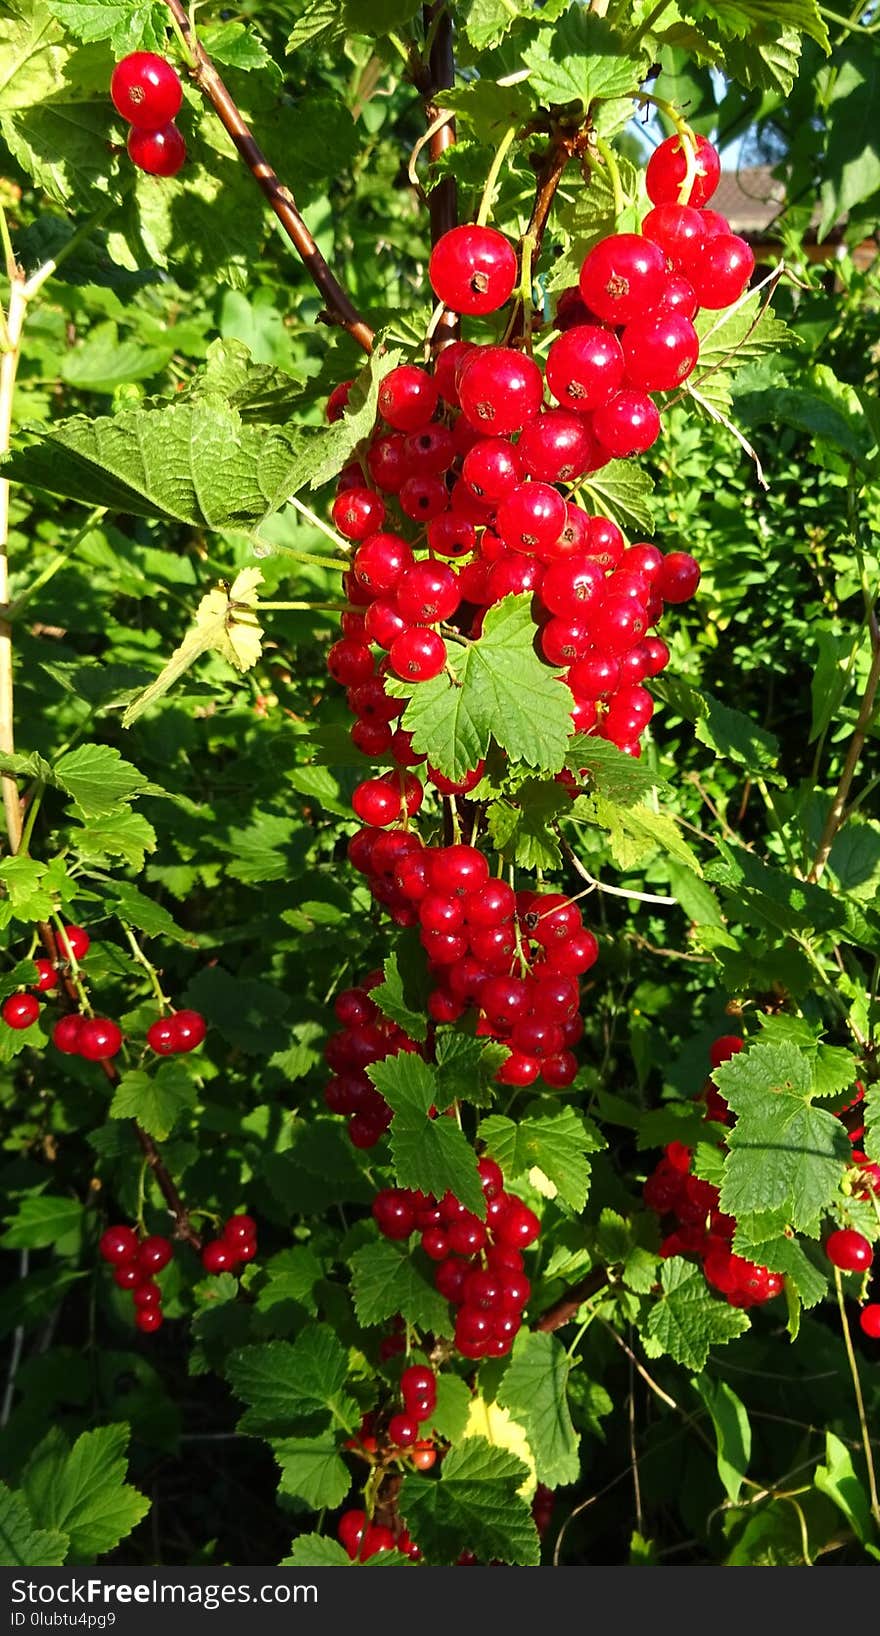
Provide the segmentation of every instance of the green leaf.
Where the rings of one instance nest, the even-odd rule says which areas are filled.
[[[47,865],[41,862],[24,856],[6,857],[0,864],[0,882],[6,891],[6,902],[0,902],[0,924],[6,925],[11,918],[28,922],[48,919],[56,907],[53,894],[46,886]]]
[[[522,59],[530,71],[529,83],[536,94],[546,106],[578,105],[588,111],[597,100],[628,96],[636,92],[643,74],[644,65],[637,54],[628,48],[627,41],[602,18],[572,5],[551,30],[545,30],[522,52]]]
[[[149,782],[136,768],[122,758],[118,750],[108,745],[84,744],[61,756],[54,766],[54,774],[59,785],[72,796],[79,815],[86,819],[110,816],[125,808],[128,803],[150,787]]]
[[[482,1219],[485,1214],[485,1201],[473,1151],[457,1123],[441,1111],[439,1080],[436,1070],[415,1053],[403,1052],[368,1067],[369,1077],[393,1110],[390,1139],[398,1185],[442,1197],[448,1189]],[[428,1118],[428,1111],[434,1105],[439,1110],[436,1118]]]
[[[729,1499],[733,1505],[738,1504],[743,1481],[748,1471],[751,1454],[751,1428],[746,1407],[734,1391],[722,1380],[714,1380],[705,1373],[691,1379],[691,1384],[702,1400],[712,1420],[716,1436],[718,1473]]]
[[[64,1563],[69,1545],[68,1535],[58,1530],[44,1530],[36,1527],[24,1496],[0,1481],[0,1567],[46,1567],[59,1566]]]
[[[78,1200],[39,1193],[25,1196],[18,1205],[15,1213],[7,1218],[8,1226],[0,1241],[4,1248],[41,1248],[49,1246],[77,1230],[82,1223],[83,1207]]]
[[[336,1439],[331,1432],[322,1437],[287,1439],[272,1442],[273,1453],[281,1469],[279,1492],[297,1498],[314,1511],[336,1507],[342,1503],[351,1485],[351,1476],[337,1449]]]
[[[150,1500],[125,1481],[130,1430],[127,1424],[110,1424],[81,1434],[71,1448],[62,1432],[55,1426],[32,1453],[22,1477],[22,1487],[34,1518],[39,1526],[61,1531],[69,1537],[71,1556],[83,1561],[113,1550],[150,1510]]]
[[[107,41],[118,58],[138,50],[163,52],[166,45],[167,12],[165,7],[154,0],[52,0],[51,13],[81,42]]]
[[[565,759],[567,769],[579,774],[584,771],[588,774],[591,791],[621,806],[636,806],[655,789],[668,789],[668,782],[647,765],[627,755],[609,741],[578,734],[572,741]]]
[[[535,1461],[538,1480],[553,1488],[575,1482],[580,1474],[579,1439],[572,1422],[567,1399],[567,1385],[572,1362],[556,1335],[521,1331],[515,1341],[511,1360],[498,1387],[498,1400],[525,1428]]]
[[[654,486],[653,480],[644,468],[629,460],[614,460],[580,482],[579,488],[591,503],[589,509],[616,522],[626,534],[653,532],[654,514],[651,498]]]
[[[333,1538],[313,1532],[301,1535],[293,1542],[290,1555],[281,1561],[280,1567],[298,1568],[349,1567],[358,1566],[349,1557],[343,1546]],[[369,1562],[363,1566],[370,1566]]]
[[[494,1096],[495,1076],[509,1054],[508,1046],[501,1042],[492,1042],[463,1033],[456,1029],[439,1030],[436,1040],[436,1058],[438,1073],[438,1106],[448,1107],[455,1100],[467,1101],[478,1106],[490,1105]]]
[[[314,1317],[317,1313],[317,1302],[314,1291],[316,1285],[323,1275],[322,1264],[308,1245],[299,1245],[274,1255],[265,1269],[268,1282],[261,1288],[257,1300],[257,1309],[262,1312],[267,1311],[280,1302],[293,1301],[306,1308]]]
[[[572,1108],[568,1107],[560,1112],[527,1114],[515,1121],[494,1114],[482,1120],[479,1129],[480,1138],[508,1176],[516,1178],[537,1167],[551,1183],[553,1189],[569,1208],[579,1213],[584,1207],[589,1187],[590,1166],[584,1155],[599,1151],[607,1145],[596,1129]]]
[[[241,1431],[277,1437],[289,1432],[295,1436],[303,1429],[302,1423],[317,1415],[328,1419],[340,1410],[342,1390],[348,1371],[347,1355],[332,1329],[324,1323],[310,1325],[292,1343],[277,1341],[238,1350],[229,1359],[226,1371],[232,1390],[249,1405],[239,1424]]]
[[[787,325],[766,306],[767,292],[762,290],[747,298],[742,304],[723,312],[703,311],[695,318],[695,327],[700,338],[699,364],[680,390],[688,394],[698,394],[700,399],[722,413],[729,414],[732,406],[733,385],[731,371],[767,354],[777,353],[794,339]]]
[[[73,47],[64,41],[50,5],[33,0],[0,17],[0,56],[5,64],[0,96],[0,133],[15,160],[52,201],[66,207],[88,201],[93,207],[106,201],[108,182],[108,86],[112,60],[109,52],[97,47]]]
[[[107,906],[123,922],[150,937],[160,936],[175,942],[194,945],[194,937],[178,925],[166,908],[147,896],[131,883],[115,880],[112,886]]]
[[[798,1239],[792,1235],[785,1211],[762,1211],[738,1220],[734,1243],[734,1252],[769,1270],[783,1274],[802,1306],[807,1309],[814,1307],[825,1297],[828,1287],[827,1279],[806,1254]]]
[[[505,35],[515,26],[534,15],[532,0],[468,0],[464,8],[463,27],[467,38],[476,51],[490,50],[500,44]],[[548,0],[541,8],[541,22],[551,22],[566,9],[571,0]]]
[[[537,779],[527,779],[517,789],[515,798],[497,800],[491,803],[488,813],[489,833],[494,847],[510,862],[531,871],[540,870],[553,871],[561,866],[561,852],[551,828],[554,821],[570,807],[571,801],[567,791],[560,786]]]
[[[195,1107],[198,1097],[198,1089],[186,1065],[180,1061],[169,1060],[161,1063],[152,1075],[144,1069],[132,1069],[125,1073],[117,1085],[109,1112],[112,1119],[135,1118],[147,1133],[160,1141],[166,1140],[183,1113]]]
[[[820,193],[822,214],[818,230],[819,239],[824,239],[838,219],[874,195],[880,186],[880,161],[876,133],[876,107],[880,58],[876,49],[866,50],[865,40],[854,38],[835,50],[835,71],[830,79],[823,108],[828,136]]]
[[[255,612],[257,605],[256,591],[263,577],[259,569],[249,568],[241,571],[230,586],[222,584],[205,594],[198,603],[192,625],[157,677],[129,703],[122,717],[122,725],[127,728],[171,688],[195,662],[209,652],[216,652],[242,674],[252,668],[260,658],[263,631]]]
[[[828,48],[828,30],[816,0],[678,0],[680,14],[700,25],[707,21],[716,25],[722,38],[747,39],[764,26],[774,31],[784,27],[809,35],[827,52]]]
[[[602,797],[580,799],[570,814],[570,821],[576,823],[589,812],[589,821],[606,831],[612,858],[622,870],[629,870],[659,852],[691,870],[698,876],[702,874],[702,868],[693,850],[682,836],[672,815],[644,806],[620,806]]]
[[[390,1018],[413,1039],[423,1043],[427,1035],[427,1018],[424,1007],[417,1009],[407,1002],[406,989],[410,980],[409,968],[405,979],[399,968],[398,956],[393,953],[386,958],[383,968],[384,980],[372,993],[372,998],[386,1017]]]
[[[488,610],[480,638],[464,646],[447,643],[448,670],[416,688],[402,718],[404,728],[412,732],[415,751],[430,753],[432,763],[449,778],[461,779],[484,757],[493,738],[513,760],[553,773],[561,768],[571,730],[570,695],[535,653],[530,595],[508,596]],[[405,697],[411,691],[406,684],[396,684],[388,689]]]
[[[703,1370],[712,1346],[725,1344],[749,1328],[749,1320],[742,1310],[731,1306],[711,1292],[700,1267],[680,1257],[673,1257],[664,1261],[661,1273],[663,1294],[650,1305],[641,1332],[646,1352],[654,1357],[666,1354],[692,1370]]]
[[[783,1210],[794,1228],[812,1228],[818,1216],[836,1196],[850,1148],[847,1133],[836,1116],[811,1106],[812,1069],[809,1057],[791,1044],[754,1044],[714,1072],[712,1076],[737,1118],[728,1138],[729,1151],[721,1194],[720,1209],[737,1217],[767,1210]]]
[[[418,1539],[429,1560],[452,1565],[460,1555],[463,1540],[481,1561],[499,1560],[521,1566],[537,1566],[540,1556],[538,1538],[527,1502],[516,1491],[528,1475],[525,1465],[514,1455],[479,1438],[469,1438],[446,1454],[439,1479],[412,1474],[403,1479],[398,1505],[412,1537]]]
[[[814,1473],[815,1486],[833,1502],[846,1518],[857,1538],[863,1543],[871,1539],[874,1532],[868,1498],[862,1483],[856,1474],[850,1453],[845,1444],[831,1431],[826,1430],[826,1463],[817,1466]]]
[[[776,737],[754,723],[749,717],[696,689],[677,677],[655,678],[652,686],[654,691],[675,713],[696,724],[696,737],[723,759],[731,760],[743,766],[754,776],[767,778],[778,771],[780,745]]]
[[[155,852],[157,845],[156,831],[143,815],[127,808],[110,816],[95,819],[72,833],[72,843],[80,857],[94,860],[120,857],[137,872],[143,871],[146,854]]]
[[[381,1237],[353,1253],[350,1259],[355,1307],[359,1323],[369,1327],[386,1321],[399,1312],[404,1320],[424,1332],[449,1333],[452,1326],[447,1302],[434,1287],[427,1259]]]

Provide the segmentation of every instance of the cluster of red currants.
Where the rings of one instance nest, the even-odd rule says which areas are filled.
[[[39,994],[52,992],[57,988],[59,977],[59,967],[48,959],[39,956],[34,962],[38,973],[35,993],[28,990],[21,990],[9,996],[3,1003],[0,1014],[6,1025],[16,1031],[28,1028],[36,1021],[40,1013]],[[85,929],[74,925],[67,925],[59,932],[57,942],[61,960],[77,963],[84,958],[90,946],[91,940]]]
[[[842,1271],[867,1274],[872,1266],[873,1252],[870,1241],[856,1229],[844,1227],[837,1229],[830,1234],[825,1244],[825,1252],[834,1267]],[[880,1302],[871,1302],[861,1306],[859,1316],[860,1326],[865,1335],[872,1339],[880,1339]]]
[[[435,1373],[429,1366],[415,1364],[404,1369],[399,1383],[403,1408],[390,1416],[387,1428],[388,1438],[392,1445],[402,1448],[409,1448],[415,1445],[419,1439],[419,1426],[433,1415],[437,1401],[437,1385]]]
[[[435,1282],[438,1291],[458,1309],[455,1322],[455,1343],[460,1355],[470,1359],[507,1356],[522,1324],[522,1315],[531,1291],[521,1252],[537,1240],[541,1228],[538,1218],[517,1196],[504,1193],[502,1169],[492,1159],[484,1156],[477,1163],[486,1202],[486,1217],[483,1221],[449,1192],[439,1201],[431,1196],[400,1188],[381,1189],[373,1201],[372,1212],[383,1236],[402,1241],[418,1231],[423,1251],[436,1263]]]
[[[174,66],[152,52],[134,52],[116,64],[111,78],[110,95],[116,110],[131,127],[127,140],[128,155],[135,166],[149,175],[168,177],[176,175],[186,160],[185,140],[174,122],[182,103],[182,86]]]
[[[237,1265],[253,1260],[257,1253],[257,1224],[249,1215],[243,1213],[234,1215],[227,1220],[219,1237],[206,1243],[201,1252],[201,1259],[204,1269],[211,1275],[233,1270]]]
[[[204,1016],[195,1010],[184,1009],[156,1019],[148,1028],[146,1038],[148,1046],[157,1054],[163,1056],[188,1053],[199,1047],[206,1037],[207,1025]]]
[[[120,1288],[131,1291],[135,1309],[134,1321],[137,1328],[145,1333],[153,1333],[161,1327],[163,1320],[161,1305],[162,1293],[155,1276],[167,1266],[172,1258],[172,1244],[165,1236],[150,1235],[140,1240],[134,1229],[121,1225],[108,1228],[100,1238],[99,1249],[101,1257],[113,1267],[114,1281]]]
[[[660,1253],[663,1257],[692,1255],[700,1258],[707,1282],[733,1306],[748,1307],[766,1302],[783,1290],[783,1277],[736,1254],[731,1250],[736,1225],[735,1218],[718,1211],[719,1188],[689,1173],[693,1152],[679,1141],[668,1144],[661,1159],[645,1183],[643,1193],[645,1204],[660,1216],[673,1219],[661,1243]]]
[[[374,1147],[391,1123],[391,1109],[367,1076],[366,1069],[372,1064],[403,1051],[420,1052],[420,1047],[399,1026],[384,1016],[370,996],[370,990],[383,982],[382,971],[368,973],[358,987],[343,990],[336,997],[333,1008],[342,1028],[327,1040],[323,1054],[333,1076],[325,1086],[325,1102],[330,1111],[348,1117],[348,1133],[354,1145],[362,1149]]]
[[[418,1560],[422,1553],[404,1528],[397,1539],[387,1526],[373,1523],[362,1509],[352,1509],[342,1513],[337,1526],[337,1536],[352,1561],[364,1562],[384,1552],[397,1551],[413,1560]]]
[[[346,1440],[346,1448],[355,1452],[374,1465],[382,1455],[377,1428],[382,1419],[377,1412],[369,1411],[363,1415],[358,1433]],[[417,1436],[414,1442],[405,1445],[405,1457],[418,1471],[430,1470],[436,1463],[439,1452],[432,1436],[424,1437]],[[380,1358],[384,1363],[390,1357],[406,1350],[406,1338],[401,1334],[399,1344],[388,1350],[385,1342],[380,1347]],[[390,1423],[386,1440],[390,1440]]]

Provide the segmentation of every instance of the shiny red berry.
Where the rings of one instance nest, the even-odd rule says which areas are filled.
[[[466,224],[450,229],[440,237],[431,254],[428,271],[431,285],[439,300],[458,313],[480,317],[497,310],[509,299],[517,280],[517,261],[513,247],[503,235],[491,227]]]
[[[172,65],[152,52],[134,52],[118,62],[113,71],[110,88],[111,98],[119,114],[132,126],[148,131],[154,131],[174,120],[182,104],[182,87],[179,77]]]
[[[77,1012],[60,1017],[53,1026],[52,1035],[53,1044],[65,1054],[73,1055],[78,1054],[80,1035],[84,1019]]]
[[[621,385],[624,371],[624,360],[619,340],[609,330],[596,326],[575,326],[564,333],[551,345],[546,362],[546,377],[549,390],[563,408],[578,414],[586,413],[609,401]]]
[[[654,204],[677,204],[687,171],[687,154],[679,136],[673,135],[660,144],[651,155],[646,169],[646,183],[648,194]],[[705,137],[698,135],[695,139],[695,177],[686,204],[696,208],[705,205],[717,187],[720,177],[720,161],[717,151]]]
[[[27,992],[21,992],[9,996],[3,1003],[0,1014],[9,1028],[18,1031],[29,1027],[38,1019],[41,1005],[35,995]]]
[[[832,1232],[825,1244],[826,1255],[833,1265],[841,1270],[853,1272],[863,1272],[871,1265],[873,1254],[869,1240],[855,1229],[843,1228]]]
[[[152,1275],[164,1269],[171,1261],[173,1252],[171,1242],[165,1237],[161,1235],[149,1235],[140,1243],[137,1254],[138,1265],[145,1274]]]
[[[495,435],[505,435],[519,431],[540,409],[543,396],[543,379],[540,368],[531,358],[505,347],[477,347],[465,360],[460,379],[459,392],[462,409],[469,423],[478,430]]]
[[[205,1245],[201,1253],[202,1264],[206,1272],[213,1275],[233,1268],[237,1259],[237,1251],[235,1247],[222,1239],[216,1239]]]
[[[582,266],[579,283],[582,298],[597,317],[608,323],[627,324],[657,303],[661,296],[667,273],[666,261],[662,250],[650,240],[635,234],[614,234],[602,240],[589,251]]]
[[[181,1053],[187,1053],[200,1046],[206,1037],[207,1025],[205,1018],[197,1011],[190,1009],[183,1009],[173,1014],[171,1021],[174,1027],[175,1049]]]
[[[88,1061],[102,1061],[111,1059],[119,1053],[123,1039],[122,1032],[118,1025],[110,1019],[99,1017],[82,1019],[77,1045],[78,1053]]]
[[[138,1234],[130,1227],[121,1225],[107,1228],[100,1238],[99,1245],[99,1253],[103,1259],[112,1265],[116,1266],[131,1262],[135,1259],[138,1249]]]
[[[91,942],[89,934],[81,927],[74,925],[68,925],[59,933],[57,941],[60,953],[65,958],[72,958],[78,962],[82,960],[88,952]]]
[[[157,130],[142,130],[132,127],[127,138],[127,150],[132,163],[147,174],[165,178],[173,177],[180,171],[186,159],[186,143],[175,123],[170,123]]]

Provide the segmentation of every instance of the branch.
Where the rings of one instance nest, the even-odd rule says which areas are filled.
[[[592,1270],[534,1322],[531,1327],[537,1332],[552,1332],[562,1327],[574,1317],[582,1305],[608,1282],[607,1269],[599,1267]]]
[[[841,776],[827,815],[815,856],[807,878],[811,882],[816,882],[824,870],[835,839],[845,820],[847,802],[855,771],[872,721],[880,677],[880,632],[873,611],[869,610],[868,619],[872,650],[872,660],[853,734],[849,744]]]
[[[425,117],[429,131],[428,148],[432,167],[438,162],[444,152],[456,142],[456,126],[454,118],[448,117],[444,120],[437,99],[438,92],[454,87],[455,75],[452,23],[444,0],[435,0],[435,4],[423,6],[423,18],[427,39],[430,43],[426,68],[418,83],[425,98]],[[446,232],[458,224],[457,182],[453,175],[446,175],[430,191],[428,202],[432,246]],[[444,308],[431,336],[431,351],[436,354],[460,335],[459,315]]]
[[[530,268],[537,262],[555,196],[569,161],[573,155],[586,148],[588,130],[584,128],[576,131],[555,132],[537,172],[535,197],[529,222],[520,246],[522,265]],[[526,328],[526,305],[521,291],[512,313],[505,337],[506,344],[523,335]]]
[[[167,7],[192,56],[191,77],[208,98],[238,151],[268,201],[325,302],[329,321],[345,329],[366,353],[372,350],[374,334],[328,266],[297,207],[292,192],[282,184],[245,122],[242,115],[209,56],[204,50],[191,27],[188,12],[180,0],[166,0]]]

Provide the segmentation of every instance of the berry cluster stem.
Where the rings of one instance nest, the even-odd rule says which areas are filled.
[[[187,10],[180,0],[165,0],[173,22],[187,47],[192,63],[191,76],[213,106],[220,120],[297,252],[313,282],[326,303],[328,321],[345,329],[366,353],[372,350],[374,333],[339,282],[324,258],[298,209],[292,190],[283,185],[253,136],[234,100],[192,28]]]

